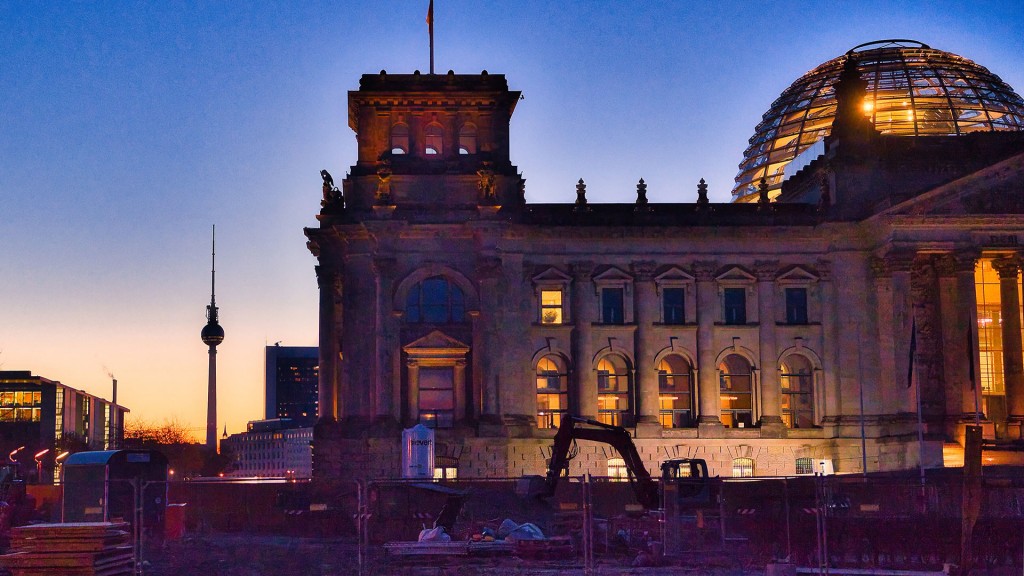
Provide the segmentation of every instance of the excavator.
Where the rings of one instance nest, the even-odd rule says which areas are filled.
[[[530,494],[540,498],[547,498],[554,495],[560,478],[568,469],[568,463],[577,452],[576,440],[585,440],[607,444],[617,451],[629,472],[629,481],[639,504],[647,510],[655,510],[662,507],[662,490],[645,467],[628,430],[622,427],[583,418],[566,416],[562,420],[554,439],[549,467],[545,477],[530,477]],[[661,466],[661,486],[671,490],[679,501],[697,504],[709,501],[708,470],[706,460],[682,458],[664,461]]]

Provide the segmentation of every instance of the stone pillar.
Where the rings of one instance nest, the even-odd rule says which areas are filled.
[[[318,355],[319,359],[318,382],[318,394],[319,420],[336,421],[341,417],[340,411],[337,374],[341,372],[337,365],[342,357],[342,352],[338,341],[335,337],[337,330],[335,312],[335,300],[341,296],[341,275],[323,265],[315,267],[319,292],[319,334]]]
[[[945,416],[944,429],[948,436],[952,436],[961,417],[962,389],[969,386],[967,382],[967,336],[959,309],[960,303],[956,273],[956,263],[951,254],[935,256],[932,263],[937,278],[938,296],[937,300],[938,308],[942,376],[944,382],[942,412]]]
[[[391,424],[397,422],[398,416],[395,409],[395,382],[400,382],[400,373],[395,375],[395,364],[393,360],[398,351],[398,327],[392,313],[393,306],[392,295],[394,271],[396,263],[395,258],[385,257],[377,257],[373,259],[376,287],[376,305],[374,338],[376,351],[374,359],[376,363],[373,386],[373,413],[376,424]]]
[[[714,336],[715,322],[719,310],[718,293],[714,275],[717,265],[714,261],[694,262],[693,268],[697,292],[697,346],[698,364],[697,368],[699,413],[698,426],[700,436],[722,434],[723,427],[720,418],[720,396],[714,345]]]
[[[865,411],[878,414],[888,411],[895,413],[900,411],[896,394],[897,386],[897,375],[896,346],[894,328],[894,307],[892,277],[892,270],[888,260],[883,258],[873,258],[870,263],[874,280],[875,294],[877,306],[876,320],[878,359],[879,368],[877,384],[874,388],[865,387]]]
[[[596,373],[593,366],[592,322],[597,318],[596,296],[592,278],[594,263],[588,261],[573,263],[571,269],[574,280],[572,290],[572,321],[575,327],[574,356],[574,372],[572,380],[574,401],[570,403],[576,407],[578,415],[585,418],[597,419],[597,396]]]
[[[952,257],[955,268],[957,307],[958,320],[960,329],[958,338],[963,342],[964,352],[962,357],[965,385],[962,389],[961,399],[962,421],[971,424],[984,418],[981,407],[981,384],[975,271],[979,254],[973,250],[957,251]],[[970,334],[971,349],[967,350],[968,330]],[[973,383],[969,381],[972,372],[974,376]],[[973,363],[973,372],[971,368],[969,363]]]
[[[822,330],[822,350],[824,367],[821,387],[815,389],[816,394],[820,388],[823,398],[816,399],[816,405],[823,408],[816,416],[816,422],[824,424],[832,422],[835,417],[843,412],[840,398],[837,372],[839,368],[839,334],[837,328],[839,312],[836,305],[835,288],[832,276],[832,262],[819,259],[816,265],[820,281],[821,314]],[[862,379],[864,375],[858,374],[858,379]]]
[[[1024,431],[1024,352],[1022,350],[1020,296],[1018,286],[1018,277],[1021,267],[1020,258],[1015,255],[994,259],[992,265],[999,275],[1001,307],[1004,375],[1008,413],[1007,424],[1008,428],[1016,428],[1014,436],[1021,439]]]
[[[886,262],[891,272],[892,293],[891,297],[892,309],[891,335],[895,366],[892,385],[883,392],[883,406],[892,407],[894,412],[917,413],[917,391],[908,385],[910,343],[915,311],[911,290],[912,269],[915,253],[901,251],[886,255]],[[915,372],[915,380],[923,375]]]
[[[781,403],[780,399],[781,393],[775,329],[776,320],[775,305],[775,278],[778,268],[778,261],[756,261],[754,267],[754,272],[757,280],[758,306],[761,417],[760,421],[762,437],[776,437],[782,435],[784,426],[780,414]]]
[[[479,374],[479,381],[473,382],[474,404],[473,409],[474,415],[482,421],[497,424],[500,420],[498,409],[500,391],[498,382],[501,372],[503,353],[499,340],[500,315],[503,307],[498,295],[502,264],[500,259],[495,257],[483,257],[478,260],[476,266],[481,314],[474,326],[474,347],[474,365],[481,365],[474,372]],[[480,337],[475,336],[479,332]]]
[[[635,340],[635,350],[636,366],[634,382],[638,388],[639,405],[636,410],[638,417],[638,435],[643,429],[644,435],[660,435],[661,429],[659,418],[660,407],[659,394],[659,379],[654,360],[657,352],[654,340],[653,325],[659,318],[659,300],[653,280],[656,267],[655,262],[635,262],[632,267],[634,278],[635,295],[634,316],[637,328]]]

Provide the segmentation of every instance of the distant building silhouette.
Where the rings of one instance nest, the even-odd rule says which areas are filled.
[[[299,347],[274,345],[266,347],[266,367],[265,380],[266,402],[265,418],[269,420],[281,418],[290,420],[296,427],[311,426],[316,422],[318,397],[318,368],[319,360],[317,347]]]

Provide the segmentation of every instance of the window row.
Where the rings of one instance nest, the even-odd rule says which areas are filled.
[[[413,154],[414,141],[418,142],[417,149],[423,155],[430,158],[441,158],[444,154],[444,129],[440,123],[432,122],[423,127],[422,133],[413,138],[411,134],[409,125],[403,122],[392,125],[390,133],[390,150],[393,155],[400,155]],[[477,128],[471,123],[466,123],[461,126],[458,132],[458,154],[463,155],[477,154]]]
[[[659,389],[659,421],[664,428],[687,428],[697,426],[697,398],[694,368],[684,356],[672,354],[662,359],[657,366]],[[597,362],[597,419],[603,423],[626,427],[634,425],[638,416],[632,371],[626,358],[612,353]],[[719,418],[726,427],[741,428],[755,426],[756,389],[754,384],[753,368],[746,358],[738,354],[730,354],[718,365],[719,385]],[[807,428],[815,426],[814,401],[814,371],[811,361],[799,354],[790,354],[780,365],[780,414],[785,425],[790,428]],[[541,428],[557,428],[570,409],[569,374],[566,361],[559,355],[551,354],[541,358],[536,365],[537,426]]]
[[[816,468],[814,459],[807,457],[795,458],[795,470],[797,475],[807,475],[824,472],[831,469],[827,467],[828,461],[821,461]],[[732,460],[732,477],[753,477],[755,473],[755,463],[752,458],[744,457],[739,457]],[[609,478],[618,479],[625,481],[629,479],[629,469],[622,458],[608,458],[607,463],[607,474]]]
[[[660,323],[667,325],[682,325],[695,322],[695,313],[687,307],[688,289],[683,287],[665,287],[660,292]],[[748,323],[748,287],[727,287],[720,290],[721,322],[727,325],[744,325]],[[629,301],[624,287],[605,287],[598,290],[600,303],[599,322],[603,324],[626,324]],[[567,323],[565,290],[561,288],[540,289],[540,324],[555,325]],[[794,325],[809,324],[808,287],[787,287],[782,289],[785,308],[784,323]]]
[[[41,405],[41,391],[5,391],[0,393],[0,406],[37,406]]]

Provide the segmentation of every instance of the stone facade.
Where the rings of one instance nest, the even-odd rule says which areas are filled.
[[[628,426],[650,470],[669,457],[703,457],[713,473],[729,476],[738,458],[750,458],[756,475],[796,474],[797,459],[831,459],[837,472],[892,470],[942,463],[942,446],[960,440],[976,409],[968,374],[979,374],[978,350],[967,351],[968,334],[978,343],[974,267],[979,258],[997,258],[1006,277],[1005,314],[1021,313],[1015,295],[1024,233],[1024,139],[1018,133],[923,139],[883,137],[867,126],[839,130],[826,141],[826,153],[787,181],[776,203],[708,204],[705,187],[695,190],[695,203],[649,204],[642,180],[633,203],[589,204],[582,179],[572,204],[526,203],[524,180],[509,158],[508,125],[518,97],[501,75],[366,75],[349,98],[349,122],[358,139],[358,158],[339,190],[326,180],[319,227],[306,229],[320,287],[320,416],[314,439],[314,476],[395,477],[400,469],[400,430],[421,421],[433,426],[462,477],[506,477],[542,473],[557,419],[570,414]],[[1019,322],[1015,350],[1006,351],[1006,418],[988,424],[988,434],[1019,438],[1024,405]],[[569,473],[606,474],[612,453],[602,445],[582,443]],[[917,442],[917,392],[920,391],[925,442]],[[914,327],[914,386],[907,386]]]

